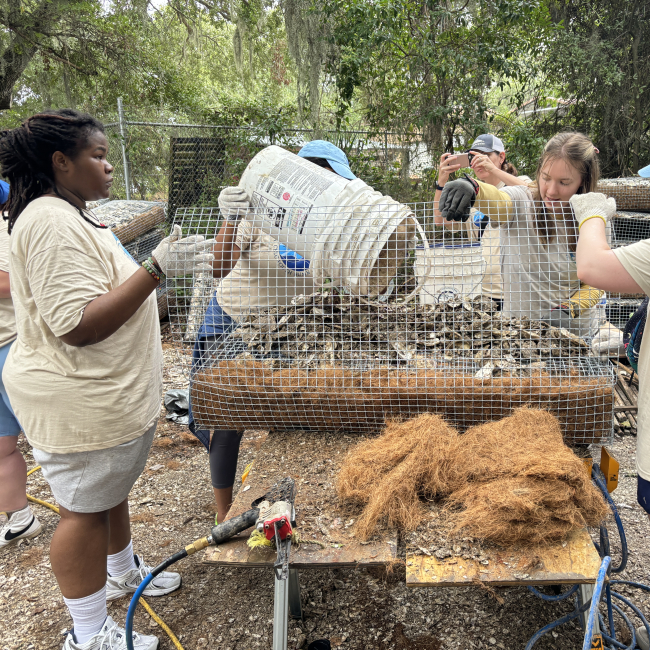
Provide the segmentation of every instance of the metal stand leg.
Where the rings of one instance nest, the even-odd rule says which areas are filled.
[[[288,577],[289,587],[289,608],[292,618],[302,620],[302,614],[301,599],[299,578],[299,574],[297,568],[290,568]]]
[[[590,601],[594,592],[594,584],[581,584],[579,587],[579,599],[580,605]],[[589,616],[589,609],[581,613],[580,617],[582,622],[583,629],[586,629]],[[601,634],[600,633],[599,621],[597,617],[594,621],[593,635]]]
[[[273,647],[273,650],[287,650],[288,640],[288,608],[290,585],[290,579],[280,580],[274,577],[275,582],[274,597]]]

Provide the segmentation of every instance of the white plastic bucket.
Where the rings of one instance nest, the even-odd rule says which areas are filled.
[[[433,304],[446,301],[455,296],[462,295],[471,298],[480,294],[484,275],[487,264],[482,254],[480,242],[452,246],[448,244],[433,244],[429,247],[418,246],[416,250],[415,273],[420,288],[419,299],[422,304]]]
[[[270,146],[258,153],[244,171],[239,184],[249,195],[255,214],[249,218],[255,226],[309,260],[314,280],[322,285],[329,278],[335,285],[344,286],[360,295],[376,295],[386,288],[411,249],[415,247],[419,225],[408,207],[374,190],[360,179],[349,181],[277,146]]]

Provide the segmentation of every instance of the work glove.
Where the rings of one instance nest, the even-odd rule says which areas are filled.
[[[572,317],[569,311],[559,307],[551,310],[539,319],[554,327],[562,329],[570,329],[572,325]]]
[[[611,357],[616,358],[625,356],[625,347],[623,341],[623,332],[609,323],[607,323],[600,328],[598,333],[593,339],[591,345],[592,350],[598,357],[605,358]]]
[[[466,175],[462,178],[446,183],[443,189],[439,204],[439,209],[443,218],[449,221],[463,222],[467,221],[470,215],[470,209],[474,204],[477,195],[479,190],[479,184]]]
[[[593,218],[600,218],[604,221],[606,225],[616,212],[616,202],[614,198],[607,198],[603,193],[578,194],[571,197],[569,201],[574,212],[575,217],[578,225],[579,230],[585,222]]]
[[[193,235],[181,239],[182,231],[180,225],[174,225],[172,233],[160,242],[152,254],[153,259],[162,272],[169,277],[175,277],[193,274],[199,272],[212,270],[211,262],[215,259],[211,251],[215,243],[214,239],[207,240],[201,235]]]
[[[239,222],[247,213],[250,208],[250,200],[245,190],[239,187],[226,187],[221,192],[218,198],[218,205],[224,219],[231,222]]]

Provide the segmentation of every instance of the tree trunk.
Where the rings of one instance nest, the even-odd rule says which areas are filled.
[[[9,44],[0,58],[0,110],[10,109],[12,105],[13,88],[28,65],[37,50],[36,46],[28,43],[20,37],[14,34],[11,39]]]

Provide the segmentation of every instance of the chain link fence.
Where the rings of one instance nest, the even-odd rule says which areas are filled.
[[[178,208],[215,206],[222,187],[237,184],[242,173],[254,155],[267,146],[274,144],[295,152],[312,139],[312,132],[304,129],[287,129],[277,133],[256,125],[237,127],[206,124],[182,124],[142,121],[123,118],[106,126],[106,134],[111,146],[109,157],[115,168],[112,199],[168,201],[168,215],[172,218]],[[430,199],[434,190],[433,161],[419,135],[400,134],[392,132],[324,131],[318,136],[335,144],[345,151],[355,174],[377,190],[404,202]]]

